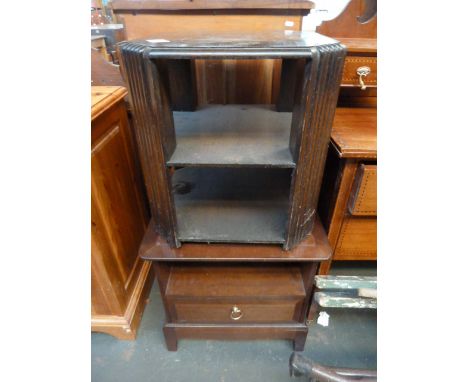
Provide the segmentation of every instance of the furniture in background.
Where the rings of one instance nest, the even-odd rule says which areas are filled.
[[[220,1],[211,1],[195,0],[191,1],[129,0],[114,0],[111,5],[115,15],[125,27],[128,40],[154,38],[171,40],[191,36],[195,33],[211,34],[214,38],[217,34],[230,33],[242,33],[246,35],[251,32],[276,31],[300,31],[302,27],[302,17],[310,12],[314,3],[307,1],[246,1],[242,0]],[[281,59],[255,60],[228,60],[212,59],[210,60],[196,60],[191,65],[196,77],[195,84],[197,105],[212,104],[276,104],[280,88],[281,66]]]
[[[109,23],[111,24],[95,25],[91,26],[91,37],[104,37],[106,44],[106,51],[108,55],[110,61],[114,63],[114,64],[118,64],[118,59],[116,55],[116,44],[122,41],[126,40],[125,31],[123,24],[119,24]]]
[[[176,350],[179,338],[249,339],[283,338],[292,339],[296,350],[303,350],[308,330],[305,320],[313,291],[313,278],[320,262],[329,258],[330,248],[316,211],[325,160],[346,51],[337,41],[315,34],[278,31],[235,35],[198,35],[170,41],[148,39],[124,43],[119,46],[122,69],[130,91],[135,121],[135,129],[153,218],[140,248],[140,257],[154,262],[167,319],[164,329],[168,350]],[[234,60],[283,60],[287,81],[281,81],[280,94],[285,93],[293,99],[293,104],[278,103],[276,112],[273,105],[243,104],[197,106],[194,101],[192,61],[213,59]]]
[[[369,22],[362,24],[358,21],[358,17],[364,13],[367,1],[363,0],[352,0],[340,16],[335,19],[324,22],[317,28],[317,32],[332,37],[343,43],[347,48],[348,52],[343,73],[343,78],[339,101],[339,106],[348,107],[360,106],[367,107],[377,107],[377,17],[372,18]],[[362,85],[359,80],[359,76],[358,72],[363,73],[361,77],[366,88],[362,90]]]
[[[333,260],[377,260],[377,213],[376,209],[377,181],[377,34],[377,17],[364,24],[360,24],[356,18],[362,14],[365,2],[361,0],[351,0],[350,4],[338,18],[324,23],[318,28],[318,32],[327,34],[343,43],[348,50],[343,73],[343,77],[331,137],[324,178],[319,201],[319,211],[333,251],[332,259],[322,264],[318,272],[323,275],[328,273]],[[364,73],[359,81],[359,73]]]
[[[135,339],[136,334],[147,297],[152,285],[154,278],[150,262],[141,260],[138,256],[138,249],[149,220],[145,209],[144,192],[141,188],[134,145],[129,127],[124,99],[127,92],[124,87],[102,86],[92,87],[91,98],[92,102],[91,109],[92,128],[91,134],[91,251],[92,331],[104,332],[122,339]]]
[[[97,50],[91,49],[91,82],[92,86],[116,86],[127,87],[122,77],[119,66],[112,63],[106,60]]]
[[[105,37],[103,36],[91,36],[91,49],[99,53],[105,60],[109,60],[109,56],[108,55],[106,46]]]
[[[377,138],[376,134],[377,112],[376,108],[337,108],[335,116],[320,197],[318,210],[328,234],[329,241],[333,251],[333,260],[377,260]],[[319,274],[327,274],[332,260],[322,263]]]

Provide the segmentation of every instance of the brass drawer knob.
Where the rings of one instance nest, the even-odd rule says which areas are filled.
[[[232,320],[239,320],[243,315],[241,309],[236,306],[233,306],[231,310],[231,312],[230,316]]]
[[[359,83],[362,91],[366,89],[366,86],[363,79],[365,77],[369,74],[370,74],[371,70],[368,66],[364,66],[357,68],[356,72],[359,77]]]

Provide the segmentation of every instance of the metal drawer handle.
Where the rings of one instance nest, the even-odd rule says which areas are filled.
[[[232,320],[239,320],[243,315],[241,309],[236,306],[233,306],[231,310],[231,312],[230,316]]]
[[[356,72],[359,77],[359,83],[362,91],[366,89],[366,86],[364,82],[363,77],[366,77],[369,73],[370,75],[371,70],[370,68],[366,66],[358,67]]]

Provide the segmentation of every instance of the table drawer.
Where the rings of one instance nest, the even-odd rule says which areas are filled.
[[[340,233],[336,249],[335,250],[334,260],[377,260],[377,219],[372,217],[354,217],[350,216],[345,218]]]
[[[305,302],[306,294],[300,266],[287,264],[265,265],[227,265],[217,264],[207,265],[192,263],[193,264],[172,265],[165,294],[171,314],[171,322],[216,323],[245,323],[286,322],[299,321],[300,312]]]
[[[348,56],[347,58],[346,56],[343,72],[342,80],[341,84],[345,86],[350,86],[361,87],[358,73],[358,68],[365,67],[371,69],[368,75],[362,78],[366,87],[377,87],[377,57],[370,57]]]
[[[174,307],[176,318],[175,322],[185,323],[183,322],[202,323],[245,323],[280,322],[290,322],[297,321],[296,313],[300,308],[302,301],[267,302],[267,301],[251,303],[223,302],[216,303],[204,302],[191,302],[175,301]]]
[[[349,213],[355,216],[377,216],[377,165],[361,164],[357,170],[353,185],[348,202],[348,207]]]

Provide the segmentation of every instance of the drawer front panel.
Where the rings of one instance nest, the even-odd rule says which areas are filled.
[[[377,57],[368,57],[348,56],[347,58],[346,56],[343,72],[342,80],[341,84],[347,86],[351,86],[360,87],[359,75],[357,73],[358,68],[363,67],[368,67],[370,70],[369,74],[362,79],[367,87],[377,87]]]
[[[175,302],[174,305],[176,318],[176,322],[205,323],[255,323],[278,322],[290,322],[295,321],[298,304],[301,303],[297,301],[283,301],[285,302],[259,303],[215,303],[193,302]]]
[[[371,218],[347,217],[344,221],[340,234],[334,257],[335,260],[377,260],[377,218]]]
[[[351,192],[348,204],[348,209],[351,214],[357,216],[377,216],[377,165],[369,165],[361,164],[357,171]]]
[[[286,297],[304,298],[306,294],[304,289],[302,275],[299,266],[281,265],[237,265],[213,264],[209,265],[203,264],[185,264],[172,267],[170,279],[167,290],[167,296],[175,300],[179,297],[198,299],[215,298],[226,298],[230,301],[241,301],[237,298],[274,298],[281,302]]]

